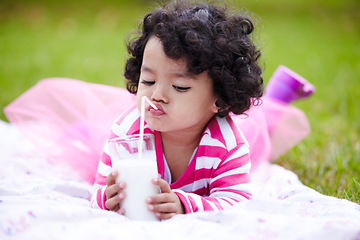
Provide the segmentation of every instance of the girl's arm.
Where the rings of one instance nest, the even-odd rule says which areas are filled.
[[[95,178],[95,184],[94,182],[92,197],[90,203],[92,208],[98,208],[106,210],[107,209],[105,205],[106,197],[106,187],[107,189],[106,179],[109,174],[111,174],[112,170],[111,163],[109,155],[104,152],[103,153],[99,162],[98,169]]]
[[[248,148],[245,144],[226,157],[215,171],[214,177],[210,181],[209,190],[211,195],[207,196],[201,196],[194,193],[187,193],[178,189],[174,189],[173,191],[180,199],[185,209],[185,213],[189,213],[201,211],[213,211],[222,210],[232,206],[237,203],[252,198],[250,186],[250,176],[249,172],[251,167]]]

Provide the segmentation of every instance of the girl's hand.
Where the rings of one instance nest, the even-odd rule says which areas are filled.
[[[184,214],[185,212],[184,208],[180,200],[176,194],[172,192],[170,186],[166,181],[162,179],[154,178],[151,182],[156,185],[160,188],[161,192],[162,193],[147,198],[146,201],[148,204],[148,210],[153,212],[160,219],[169,219],[177,214]]]
[[[120,208],[119,205],[125,197],[125,193],[122,191],[126,186],[125,182],[121,182],[116,184],[115,182],[116,176],[117,178],[118,172],[114,171],[108,175],[106,179],[106,181],[107,187],[105,191],[106,197],[105,205],[108,210],[117,212],[120,214],[124,215],[125,212],[124,209]]]

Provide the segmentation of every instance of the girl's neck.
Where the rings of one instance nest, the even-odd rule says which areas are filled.
[[[197,145],[198,145],[202,135],[202,130],[198,132],[172,133],[166,133],[162,132],[161,135],[163,145],[174,145],[179,147],[180,148],[184,148],[188,147],[195,146],[194,149],[195,149]]]

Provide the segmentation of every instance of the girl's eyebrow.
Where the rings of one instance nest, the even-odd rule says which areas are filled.
[[[190,73],[191,72],[187,72],[185,73],[177,73],[171,74],[174,76],[179,78],[190,79],[194,80],[196,79],[194,74]]]
[[[195,80],[196,79],[195,75],[187,71],[188,72],[183,72],[179,71],[181,72],[176,72],[169,74],[172,76],[178,78],[191,79]],[[148,72],[152,74],[153,74],[157,73],[152,69],[149,67],[145,65],[142,65],[141,70],[141,71]]]
[[[154,74],[155,72],[155,71],[148,67],[144,65],[142,65],[141,68],[141,72],[145,71],[143,72],[149,72]]]

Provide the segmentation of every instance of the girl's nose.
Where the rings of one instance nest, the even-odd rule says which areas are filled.
[[[155,102],[160,102],[167,103],[169,99],[168,94],[168,89],[164,86],[159,85],[161,84],[157,84],[154,88],[154,90],[151,96],[151,100]]]

